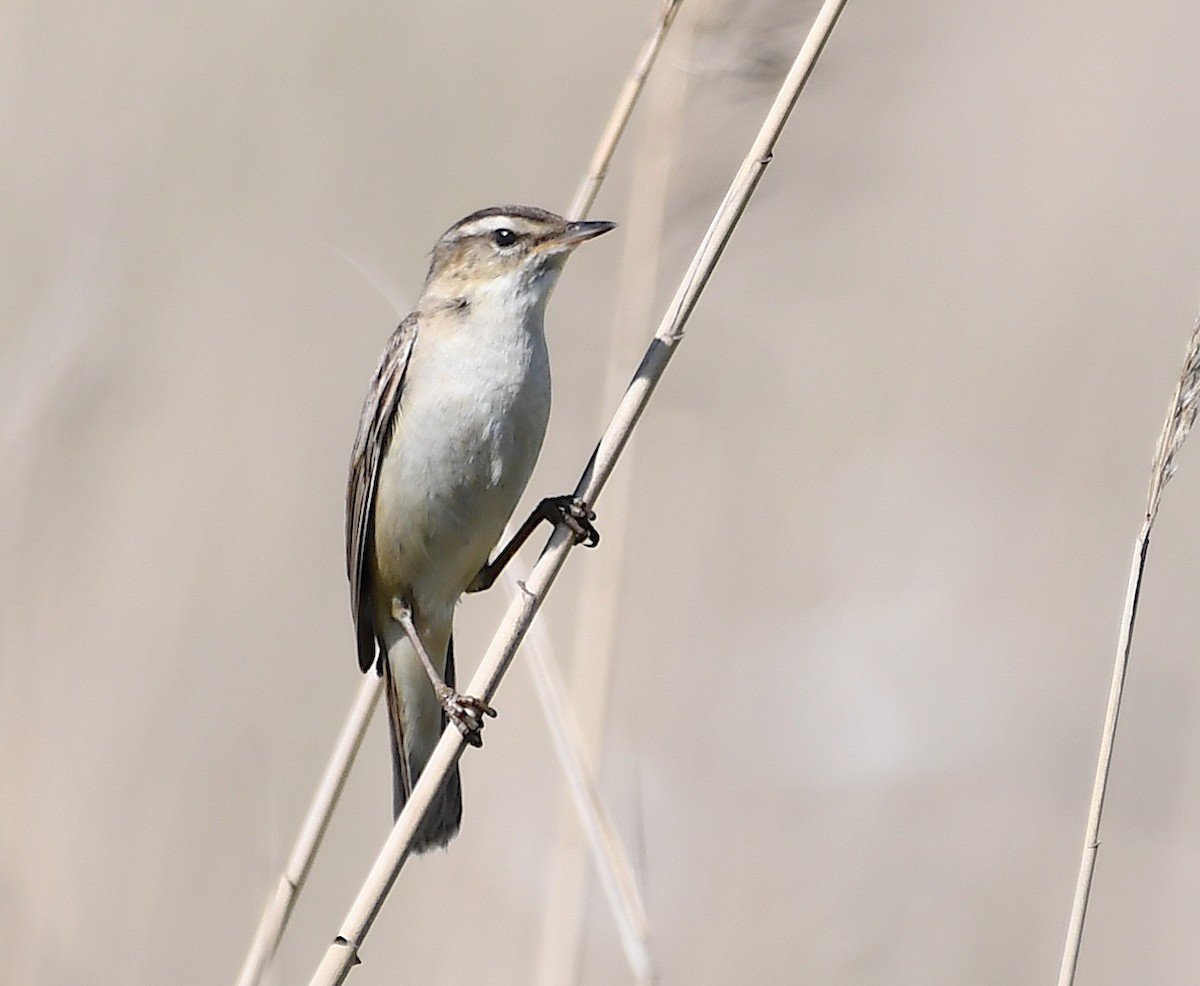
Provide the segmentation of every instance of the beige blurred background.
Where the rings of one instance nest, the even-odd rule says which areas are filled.
[[[602,789],[640,867],[662,983],[1010,984],[1054,981],[1066,921],[1132,541],[1140,519],[1150,457],[1197,306],[1200,280],[1200,7],[1191,0],[983,4],[850,2],[636,440],[627,554],[620,580]],[[11,0],[0,9],[0,915],[6,984],[231,983],[357,684],[343,567],[342,506],[347,458],[368,376],[442,229],[477,206],[513,201],[565,209],[617,90],[653,19],[654,3],[183,3]],[[1090,986],[1197,982],[1200,794],[1200,448],[1187,448],[1164,505],[1153,546],[1080,976]],[[534,981],[562,781],[527,672],[517,658],[483,751],[465,757],[465,829],[448,851],[406,868],[365,947],[353,984]],[[688,100],[666,216],[657,317],[817,8],[811,3],[693,1],[658,82],[687,72]],[[572,488],[598,433],[634,159],[650,134],[638,117],[594,213],[624,226],[574,259],[549,313],[557,395],[550,434],[527,499]],[[375,722],[270,981],[306,983],[389,828],[390,790],[382,725]],[[595,887],[586,912],[579,984],[630,982],[608,907]],[[573,556],[544,613],[560,660],[569,665],[586,572],[604,546]],[[469,674],[504,606],[499,595],[468,599],[459,613],[459,654]],[[632,372],[639,346],[618,352]]]

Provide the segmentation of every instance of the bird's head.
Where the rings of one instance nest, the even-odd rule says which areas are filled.
[[[579,244],[615,228],[613,222],[586,220],[571,221],[542,209],[524,206],[489,207],[469,215],[450,228],[435,246],[425,286],[426,296],[472,304],[487,301],[509,308],[528,310],[543,307],[569,255]]]

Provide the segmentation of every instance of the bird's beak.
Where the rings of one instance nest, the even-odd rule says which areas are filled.
[[[551,238],[547,244],[558,247],[574,247],[583,242],[601,235],[615,228],[617,223],[608,221],[586,220],[568,222],[560,234]]]

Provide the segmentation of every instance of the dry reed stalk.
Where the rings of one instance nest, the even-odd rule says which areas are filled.
[[[291,912],[319,847],[381,690],[379,678],[367,676],[345,722],[333,754],[307,814],[306,819],[273,897],[268,900],[237,980],[237,986],[257,986],[277,950]],[[621,90],[593,154],[586,175],[567,213],[574,218],[585,218],[604,181],[613,156],[683,0],[666,0],[627,80]],[[395,299],[376,274],[342,253],[396,308]],[[333,775],[340,778],[335,786],[329,783]],[[345,742],[351,735],[358,737],[353,744]]]
[[[652,983],[655,977],[653,958],[649,946],[649,922],[633,865],[600,794],[589,746],[554,660],[543,617],[532,623],[523,645],[524,662],[530,671],[539,700],[545,712],[552,740],[568,783],[571,799],[565,807],[582,825],[607,900],[613,913],[622,947],[637,984]],[[506,587],[511,599],[520,593],[520,583],[513,577],[506,575]],[[575,980],[573,968],[566,968],[562,979],[545,981],[561,984]],[[555,900],[550,894],[546,911],[552,910]],[[539,964],[546,963],[545,950]]]
[[[639,982],[650,982],[654,975],[648,943],[648,921],[632,864],[599,793],[591,752],[596,746],[581,727],[550,652],[549,635],[536,623],[531,626],[526,647],[529,666],[537,694],[570,795],[566,810],[578,816],[613,914],[626,957]],[[587,218],[606,176],[617,143],[623,135],[643,89],[682,4],[682,0],[668,0],[662,5],[653,33],[644,46],[620,94],[584,178],[566,214],[574,218]],[[510,600],[521,591],[512,563],[502,579]],[[611,555],[614,539],[621,540],[606,513],[605,534],[606,554]],[[547,904],[547,914],[558,914],[553,886]],[[565,982],[556,967],[550,982]],[[545,966],[547,949],[543,947],[541,965]],[[583,853],[575,853],[581,867]]]
[[[625,130],[637,102],[680,8],[683,0],[664,0],[657,21],[618,97],[617,101],[595,150],[586,175],[567,213],[569,218],[578,219],[586,218],[604,181],[615,150]]]
[[[667,196],[677,153],[690,74],[688,68],[695,17],[685,14],[673,36],[670,71],[660,72],[646,99],[625,224],[625,245],[609,341],[601,408],[615,406],[628,379],[628,354],[636,352],[651,323],[655,291],[658,281]],[[599,833],[612,829],[606,818],[597,818],[580,785],[568,772],[569,785],[562,795],[558,809],[535,982],[542,986],[555,986],[575,980],[581,957],[589,880],[589,848],[606,897],[615,916],[622,946],[637,983],[651,983],[655,977],[644,906],[627,850],[615,837],[600,840]],[[560,751],[560,761],[569,756],[594,765],[600,760],[607,720],[612,665],[634,473],[630,447],[626,451],[622,466],[606,487],[603,516],[604,550],[589,558],[580,583],[580,607],[573,625],[574,641],[570,693],[576,729],[564,731],[552,725],[552,732],[575,737],[583,749]],[[541,697],[552,690],[544,680],[553,671],[537,655],[526,661]],[[543,703],[549,721],[557,714],[552,706]]]
[[[594,505],[683,336],[685,326],[769,161],[775,144],[847,0],[825,0],[751,148],[725,196],[613,418],[597,446],[577,486],[575,495]],[[443,734],[334,940],[312,979],[311,986],[343,983],[358,959],[358,952],[407,858],[414,832],[443,780],[464,749],[464,740],[457,730],[449,727]],[[573,547],[573,537],[564,524],[556,527],[517,599],[510,605],[469,687],[469,694],[491,701],[541,603]]]
[[[581,828],[613,914],[626,958],[639,983],[653,980],[653,964],[648,942],[648,921],[633,865],[599,794],[592,752],[595,748],[592,707],[585,704],[582,717],[576,716],[549,650],[548,635],[538,634],[536,625],[531,632],[543,639],[541,646],[528,648],[530,674],[570,793],[563,806],[564,814],[578,817],[560,818],[559,831],[569,824],[574,832]],[[601,140],[567,214],[574,218],[586,218],[604,181],[616,144],[623,133],[680,9],[683,0],[667,0],[660,7],[658,20],[617,100]],[[583,875],[578,876],[578,893],[563,892],[564,882],[554,878],[562,875],[563,841],[557,838],[547,905],[547,928],[539,961],[541,982],[567,982],[561,956],[577,952],[550,928],[558,922],[564,929],[572,924],[563,905],[564,896],[582,898]],[[604,556],[620,555],[622,510],[606,511]],[[603,393],[618,397],[620,377],[613,383],[620,326],[639,327],[641,322],[632,319],[615,323],[617,328],[611,337],[608,383]],[[581,846],[568,850],[573,862],[564,865],[583,871],[586,865]],[[599,607],[606,613],[598,619],[608,627],[613,620],[612,607]],[[519,590],[515,578],[505,581],[510,597]],[[659,211],[661,202],[654,202],[653,211]]]
[[[259,982],[276,951],[298,896],[304,885],[363,738],[381,691],[381,677],[371,674],[363,677],[350,712],[343,726],[273,897],[268,901],[237,980],[237,986],[253,986]]]
[[[1200,400],[1200,321],[1199,317],[1191,336],[1185,360],[1158,442],[1152,467],[1143,524],[1135,542],[1108,701],[1107,705],[1077,882],[1058,979],[1059,986],[1070,986],[1074,983],[1086,914],[1099,846],[1099,833],[1115,738],[1151,531],[1157,516],[1163,490],[1176,470],[1176,457],[1195,421]]]

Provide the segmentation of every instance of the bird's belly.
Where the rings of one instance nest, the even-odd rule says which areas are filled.
[[[375,501],[375,548],[379,588],[389,596],[409,593],[415,606],[424,610],[451,607],[484,564],[499,539],[530,477],[544,436],[549,410],[549,390],[532,380],[522,379],[488,387],[425,387],[417,380],[402,406],[394,435],[381,465]]]

